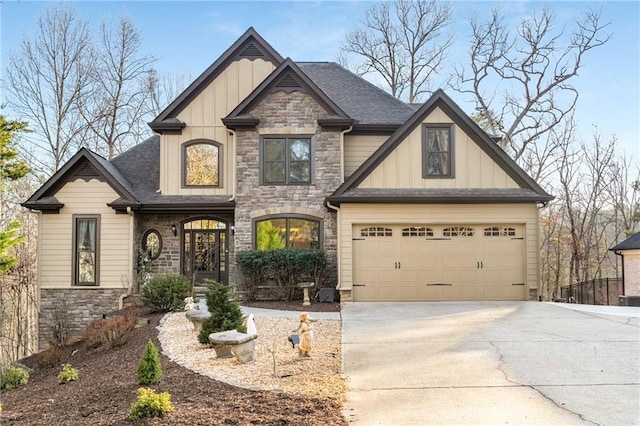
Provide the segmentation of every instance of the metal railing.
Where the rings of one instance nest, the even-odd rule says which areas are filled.
[[[565,301],[571,303],[575,303],[597,305],[604,305],[617,306],[619,303],[619,296],[622,295],[622,278],[601,278],[561,287],[561,298]]]

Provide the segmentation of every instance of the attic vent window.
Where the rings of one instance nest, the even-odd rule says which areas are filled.
[[[292,76],[290,74],[286,74],[280,81],[276,86],[276,87],[285,88],[300,88],[301,86],[299,82]]]
[[[99,173],[94,169],[92,165],[91,165],[87,163],[83,165],[82,165],[75,174],[76,177],[83,178],[96,178],[100,177]]]
[[[249,43],[246,47],[240,54],[239,56],[241,57],[254,58],[258,57],[262,57],[266,56],[263,53],[254,43]]]

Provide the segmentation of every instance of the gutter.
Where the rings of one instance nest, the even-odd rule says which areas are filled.
[[[336,286],[336,290],[341,290],[341,277],[342,273],[341,268],[341,235],[342,235],[340,223],[340,209],[337,207],[331,204],[331,202],[327,201],[326,204],[327,207],[337,212],[336,224],[337,230],[337,260],[336,258],[338,276],[337,277],[338,281]]]
[[[345,134],[352,131],[353,129],[353,125],[351,125],[348,129],[341,131],[340,136],[340,179],[341,177],[340,184],[344,183],[344,156],[345,158],[344,149],[344,138]]]
[[[619,250],[615,250],[617,251],[614,251],[614,254],[621,257],[622,273],[622,295],[626,295],[625,290],[625,278],[624,261],[624,257],[623,253]]]

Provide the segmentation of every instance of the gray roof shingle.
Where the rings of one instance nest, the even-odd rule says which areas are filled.
[[[347,114],[356,121],[356,125],[401,125],[415,112],[415,108],[401,101],[369,82],[333,62],[296,62],[300,69],[330,98]]]
[[[627,250],[640,249],[640,232],[634,234],[625,240],[610,249],[611,251]]]

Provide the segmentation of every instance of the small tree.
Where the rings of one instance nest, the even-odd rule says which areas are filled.
[[[209,344],[208,336],[212,333],[235,329],[244,333],[246,329],[243,323],[241,308],[238,302],[234,299],[230,287],[216,281],[211,280],[207,280],[206,302],[211,316],[203,323],[203,327],[198,336],[199,343]]]
[[[137,372],[138,383],[142,385],[150,385],[158,383],[162,376],[162,367],[160,361],[159,354],[157,349],[153,342],[149,340],[146,346],[145,352],[138,365]]]

